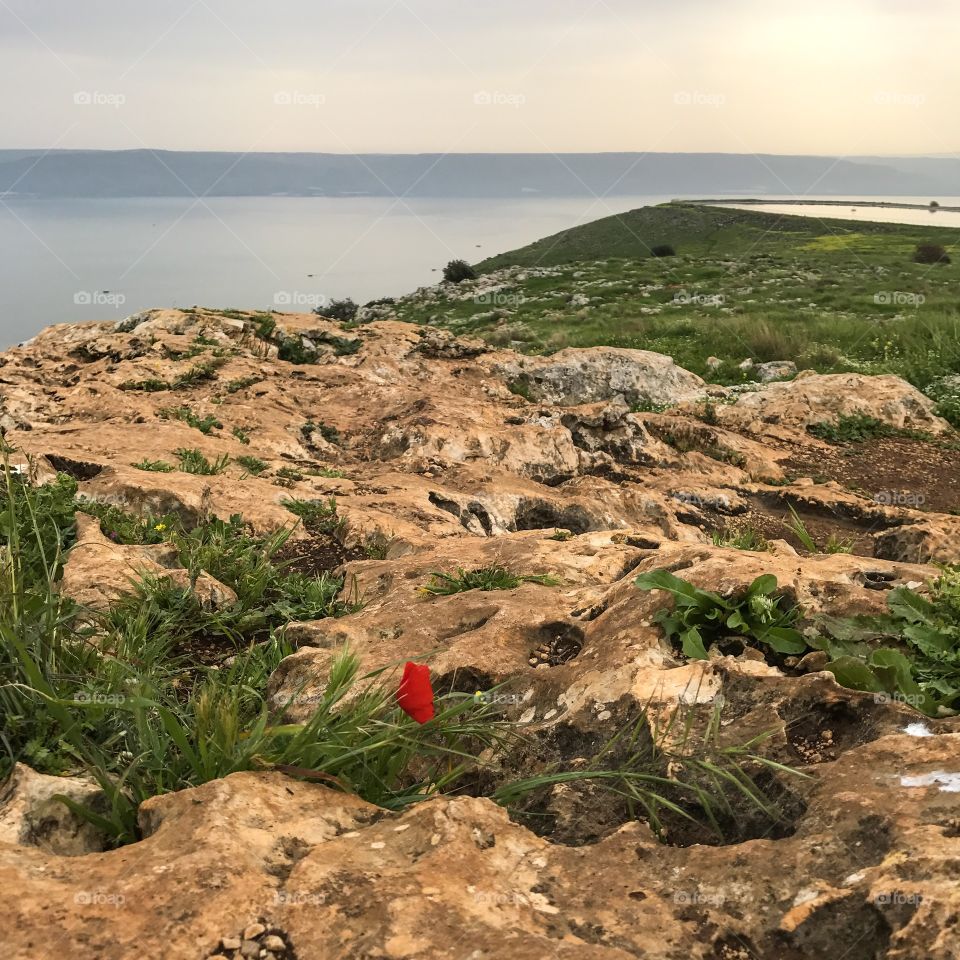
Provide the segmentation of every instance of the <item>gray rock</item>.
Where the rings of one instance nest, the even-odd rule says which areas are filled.
[[[780,380],[792,379],[797,373],[797,365],[792,361],[773,361],[757,365],[754,370],[760,381],[765,383]]]
[[[83,805],[104,813],[106,804],[102,791],[94,781],[80,777],[60,777],[43,775],[22,764],[17,764],[4,784],[0,784],[0,842],[36,847],[61,856],[75,856],[104,851],[108,845],[107,837],[90,823],[73,812],[61,801],[54,799],[57,795],[63,795]]]
[[[566,349],[547,357],[535,357],[507,361],[499,365],[497,372],[508,381],[523,384],[532,400],[566,406],[608,401],[620,396],[630,405],[642,402],[671,405],[703,396],[707,386],[700,377],[678,366],[671,357],[648,351],[605,347],[585,349]]]

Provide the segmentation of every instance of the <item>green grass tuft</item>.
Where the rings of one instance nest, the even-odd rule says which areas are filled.
[[[515,574],[505,567],[495,566],[467,571],[459,567],[454,574],[439,572],[431,573],[431,582],[419,588],[421,593],[434,596],[444,596],[472,590],[490,591],[515,589],[524,583],[534,583],[546,586],[557,586],[562,581],[549,575],[527,575]]]

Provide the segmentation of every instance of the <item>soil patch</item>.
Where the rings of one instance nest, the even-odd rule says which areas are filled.
[[[324,573],[330,573],[345,563],[357,560],[367,559],[366,553],[360,548],[347,548],[331,535],[317,532],[308,539],[287,542],[274,558],[275,562],[289,572],[298,572],[308,576],[318,576]]]
[[[813,451],[808,448],[798,448],[793,456],[780,464],[788,476],[837,481],[849,490],[866,495],[878,503],[940,513],[960,510],[960,450],[931,442],[907,438],[883,438]]]

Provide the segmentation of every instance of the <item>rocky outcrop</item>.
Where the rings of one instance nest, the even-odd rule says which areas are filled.
[[[898,378],[806,375],[743,393],[712,387],[655,353],[600,348],[533,358],[384,318],[349,330],[315,316],[272,315],[279,337],[310,340],[313,363],[289,364],[265,337],[262,316],[197,311],[148,311],[122,323],[56,328],[4,356],[1,417],[12,461],[39,483],[68,472],[84,497],[153,518],[175,513],[186,526],[239,513],[260,533],[288,526],[306,551],[320,542],[298,519],[291,501],[336,501],[339,572],[363,608],[337,619],[287,624],[281,631],[295,649],[270,679],[271,704],[293,721],[309,714],[344,643],[388,683],[406,658],[427,657],[438,692],[502,690],[503,717],[523,736],[523,751],[485,760],[472,796],[438,797],[396,813],[274,770],[238,774],[141,805],[139,841],[114,851],[56,795],[95,805],[103,801],[94,783],[18,770],[0,792],[0,883],[16,893],[3,949],[14,958],[344,958],[694,958],[779,957],[815,960],[843,945],[850,960],[952,957],[959,900],[955,888],[958,722],[922,719],[903,702],[841,688],[816,654],[786,658],[740,644],[710,648],[710,660],[688,662],[666,642],[655,618],[669,598],[634,586],[636,575],[664,568],[724,596],[742,591],[759,574],[774,573],[785,600],[812,616],[881,613],[893,586],[922,590],[941,562],[959,561],[956,518],[924,508],[922,499],[880,501],[822,472],[825,448],[805,427],[859,411],[906,430],[946,434],[928,401]],[[764,822],[742,805],[722,842],[678,816],[658,841],[641,813],[600,790],[560,783],[545,789],[537,816],[481,798],[502,783],[563,764],[576,770],[631,724],[665,725],[680,705],[716,727],[725,747],[759,738],[772,761],[799,772],[758,778],[784,815]],[[94,610],[112,603],[144,572],[193,588],[209,607],[233,603],[230,590],[201,572],[191,578],[170,546],[122,547],[83,513],[59,588]],[[516,588],[435,596],[422,591],[435,573],[494,566],[525,575]],[[792,506],[818,540],[850,536],[855,553],[811,553],[787,529]],[[739,525],[761,525],[767,550],[740,550],[723,545]],[[183,450],[196,450],[218,469],[208,474],[179,470]],[[952,453],[944,443],[923,448],[930,462],[949,471]]]
[[[569,406],[621,398],[631,405],[639,404],[670,405],[707,395],[706,384],[697,376],[677,366],[671,357],[642,350],[596,347],[587,349],[566,349],[547,357],[533,357],[502,362],[498,368],[499,373],[536,401]]]
[[[733,404],[722,411],[723,424],[752,433],[763,433],[769,424],[803,428],[822,423],[833,423],[840,417],[863,413],[895,428],[943,434],[952,428],[935,414],[935,404],[915,388],[894,375],[870,376],[858,374],[818,374],[804,370],[793,381],[768,384],[763,390],[744,394]]]
[[[141,810],[144,839],[132,847],[90,856],[61,858],[0,843],[0,881],[16,894],[16,921],[5,932],[5,951],[14,958],[71,956],[115,960],[151,954],[175,960],[262,955],[269,936],[272,956],[354,960],[360,956],[439,960],[461,960],[466,942],[474,956],[614,960],[643,957],[708,959],[735,956],[820,958],[857,937],[849,956],[951,960],[955,946],[951,920],[960,906],[952,871],[957,832],[947,772],[955,770],[958,734],[920,737],[895,730],[856,731],[840,723],[829,700],[818,705],[836,739],[819,770],[832,789],[814,788],[790,837],[759,838],[735,847],[661,845],[640,823],[630,823],[596,845],[576,847],[548,842],[513,822],[489,800],[463,798],[430,800],[402,814],[389,813],[318,785],[298,783],[278,774],[242,774],[146,802]],[[800,718],[818,702],[799,699],[777,704]]]
[[[77,515],[77,541],[71,550],[64,568],[60,587],[63,594],[82,606],[95,610],[105,609],[122,596],[134,592],[137,583],[146,578],[163,579],[180,588],[192,590],[202,607],[209,610],[229,606],[237,600],[234,591],[202,571],[193,579],[189,571],[179,567],[177,550],[170,544],[135,546],[121,545],[111,541],[102,533],[99,520],[81,513]]]

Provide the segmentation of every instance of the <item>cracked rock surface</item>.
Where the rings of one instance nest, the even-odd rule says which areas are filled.
[[[766,572],[808,613],[844,616],[883,610],[886,588],[929,581],[939,563],[960,561],[960,519],[917,502],[887,502],[843,479],[797,474],[795,464],[824,458],[829,448],[806,428],[858,409],[899,428],[939,435],[949,430],[918,392],[898,378],[804,375],[741,395],[708,385],[659,355],[627,350],[568,350],[534,359],[408,324],[380,320],[349,331],[313,315],[275,315],[279,329],[317,345],[317,362],[298,366],[278,359],[245,316],[157,309],[125,322],[54,327],[0,358],[0,423],[15,463],[41,483],[64,471],[78,480],[80,495],[138,513],[177,514],[188,524],[238,513],[262,532],[297,523],[284,500],[337,500],[340,573],[365,604],[356,614],[286,627],[297,649],[270,678],[270,695],[296,719],[324,683],[333,654],[348,642],[368,670],[426,656],[438,689],[470,692],[503,684],[505,713],[531,733],[543,758],[572,762],[647,711],[654,718],[679,703],[710,709],[721,702],[731,735],[768,737],[772,759],[805,773],[783,789],[785,820],[774,829],[742,818],[730,843],[716,843],[679,819],[667,826],[665,843],[624,806],[586,791],[555,789],[545,802],[551,829],[476,795],[431,799],[398,815],[326,787],[271,772],[239,774],[147,801],[140,808],[141,841],[113,851],[51,798],[57,792],[95,803],[97,786],[80,778],[49,778],[21,766],[0,790],[0,884],[9,896],[3,955],[17,960],[235,957],[424,960],[584,958],[949,960],[960,946],[960,727],[955,720],[925,720],[902,704],[842,688],[816,664],[767,661],[750,649],[688,663],[668,645],[654,619],[665,598],[632,585],[637,574],[665,568],[706,589],[734,592]],[[185,579],[165,547],[121,548],[84,519],[59,589],[94,608],[116,600],[139,571]],[[492,566],[552,578],[507,590],[426,597],[420,589],[434,573]],[[176,462],[175,450],[195,446],[210,459],[253,455],[267,466],[258,476],[233,466],[217,477],[138,470],[139,460]],[[789,505],[818,533],[854,537],[851,554],[807,555],[786,532]],[[200,333],[220,350],[214,375],[178,392],[131,389],[145,380],[170,385],[205,356],[188,356]],[[714,545],[711,535],[746,518],[768,523],[771,550],[755,553]],[[205,574],[188,581],[206,606],[231,603],[230,589]],[[207,436],[163,412],[181,403],[219,423]],[[955,452],[931,448],[945,475],[956,471]],[[326,346],[340,336],[361,341],[351,354]],[[639,412],[643,399],[674,406],[659,413]],[[306,549],[313,535],[299,525],[293,539]]]

